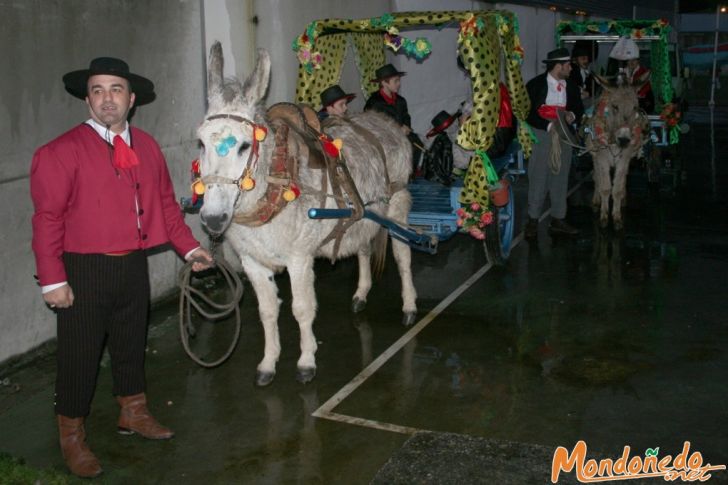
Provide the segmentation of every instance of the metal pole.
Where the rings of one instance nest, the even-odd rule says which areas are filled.
[[[716,24],[714,44],[714,52],[711,85],[711,94],[709,103],[710,121],[711,156],[711,173],[713,196],[717,196],[716,158],[714,121],[715,93],[716,83],[717,53],[719,33],[720,12],[721,6],[717,4],[716,9]]]
[[[720,12],[721,6],[717,4],[716,11],[716,23],[714,41],[714,51],[712,71],[711,86],[711,94],[709,104],[711,112],[713,108],[715,103],[714,97],[715,93],[716,81],[717,57],[718,45],[719,34]]]

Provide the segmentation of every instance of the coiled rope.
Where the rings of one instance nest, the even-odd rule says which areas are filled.
[[[179,326],[181,339],[184,350],[191,359],[202,367],[211,368],[219,366],[231,356],[238,342],[241,329],[241,320],[239,304],[243,294],[243,285],[239,277],[224,258],[220,257],[215,259],[214,266],[223,276],[232,294],[231,300],[223,303],[216,302],[206,296],[198,289],[191,285],[192,266],[193,261],[187,262],[180,271],[178,278],[178,282],[180,289],[179,312]],[[235,311],[235,321],[234,334],[229,347],[222,357],[212,362],[207,362],[203,360],[192,351],[189,344],[189,337],[195,338],[196,330],[192,323],[191,312],[193,306],[201,316],[210,321],[222,319]],[[201,306],[202,302],[213,311],[208,311]]]

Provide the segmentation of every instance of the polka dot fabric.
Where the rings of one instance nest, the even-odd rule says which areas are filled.
[[[346,50],[347,42],[346,33],[340,33],[319,37],[316,43],[316,48],[327,61],[322,64],[320,69],[316,69],[313,74],[309,75],[304,69],[299,68],[296,102],[306,104],[313,106],[317,109],[321,109],[320,93],[331,85],[339,83],[340,76]]]
[[[526,121],[530,106],[520,69],[524,54],[518,36],[518,22],[514,13],[500,10],[478,11],[407,12],[395,13],[367,19],[325,19],[312,22],[305,31],[313,46],[312,50],[322,53],[321,67],[308,74],[302,66],[299,70],[297,101],[318,106],[320,91],[338,81],[347,43],[344,31],[352,34],[350,38],[356,49],[356,60],[361,76],[362,91],[367,95],[376,90],[376,85],[370,82],[376,69],[385,63],[383,33],[406,35],[406,30],[426,26],[444,27],[459,25],[470,22],[478,28],[466,32],[460,31],[458,52],[471,77],[474,98],[473,116],[458,132],[458,143],[471,150],[487,150],[492,142],[499,115],[500,94],[498,86],[502,71],[511,97],[513,111],[519,122],[518,138],[526,156],[530,155],[532,142]],[[477,157],[470,165],[461,197],[470,202],[488,203],[487,185],[482,161]]]

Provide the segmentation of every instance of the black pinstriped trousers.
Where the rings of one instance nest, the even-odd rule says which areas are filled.
[[[55,413],[69,417],[82,417],[88,415],[95,390],[100,361],[105,343],[110,353],[114,395],[126,396],[144,392],[145,388],[144,366],[150,292],[146,252],[136,251],[123,256],[68,253],[63,255],[68,281],[76,299],[70,308],[57,310],[57,370],[55,396]]]

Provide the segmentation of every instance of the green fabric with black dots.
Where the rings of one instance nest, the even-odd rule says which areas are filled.
[[[355,60],[360,74],[361,91],[364,93],[364,99],[368,99],[369,96],[379,88],[379,84],[371,81],[375,78],[375,72],[377,68],[385,64],[385,55],[382,46],[382,36],[378,33],[357,33],[350,34],[350,38],[355,48],[356,54]]]
[[[500,94],[498,84],[502,71],[511,97],[513,113],[519,121],[518,138],[526,156],[530,155],[532,142],[525,120],[531,107],[520,70],[523,55],[518,34],[518,22],[514,13],[501,10],[477,11],[407,12],[388,13],[378,17],[362,19],[323,19],[312,22],[298,39],[303,43],[302,35],[311,43],[311,51],[322,53],[322,62],[310,74],[300,65],[296,96],[298,102],[319,106],[320,92],[338,81],[347,43],[346,33],[352,34],[350,38],[356,49],[356,60],[360,73],[362,90],[366,97],[377,89],[376,84],[370,82],[376,69],[385,64],[384,47],[384,33],[397,34],[401,31],[427,26],[434,26],[439,29],[459,23],[461,29],[458,41],[458,51],[470,75],[473,88],[473,116],[458,132],[458,143],[468,149],[487,150],[492,142],[499,116]],[[485,169],[477,156],[475,163],[471,161],[461,197],[484,205],[488,204]],[[463,29],[468,22],[471,28]]]
[[[329,87],[339,82],[347,45],[346,34],[340,33],[319,37],[316,43],[316,48],[327,61],[326,65],[326,69],[318,69],[315,76],[307,76],[305,70],[299,69],[299,76],[298,81],[299,93],[301,87],[307,86],[308,97],[297,96],[297,102],[307,104],[321,110],[320,93]]]
[[[463,187],[459,196],[459,202],[464,205],[468,205],[474,202],[476,202],[485,207],[489,207],[489,194],[485,168],[479,156],[473,156],[470,161],[463,183]]]

